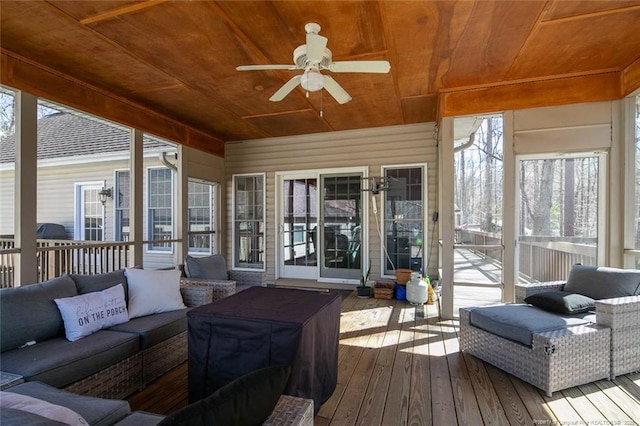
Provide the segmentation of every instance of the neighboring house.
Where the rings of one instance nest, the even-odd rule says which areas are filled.
[[[130,130],[98,119],[62,111],[38,119],[38,174],[37,221],[62,224],[69,239],[87,241],[129,241],[129,189]],[[177,188],[175,168],[177,148],[172,144],[145,134],[144,141],[143,179],[144,213],[144,240],[155,242],[144,245],[144,266],[154,268],[175,266],[180,260],[174,259],[172,244],[160,241],[174,239],[176,226],[174,210]],[[13,134],[0,142],[0,235],[13,234],[13,217],[15,143]],[[216,185],[199,182],[189,182],[189,219],[191,231],[215,231],[216,217],[214,213]],[[208,254],[215,250],[215,241],[210,234],[203,233],[190,238],[190,252]]]

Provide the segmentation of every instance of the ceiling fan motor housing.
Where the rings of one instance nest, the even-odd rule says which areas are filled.
[[[327,68],[331,64],[332,60],[332,52],[327,48],[324,49],[322,60],[317,64],[311,64],[308,58],[307,53],[307,45],[305,44],[296,48],[293,53],[293,60],[295,64],[296,68],[304,69],[311,65],[317,65],[319,69]]]

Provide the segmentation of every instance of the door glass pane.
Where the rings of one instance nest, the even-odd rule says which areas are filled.
[[[423,243],[423,224],[424,220],[423,213],[423,167],[412,167],[410,168],[390,168],[385,170],[385,174],[387,189],[381,192],[384,196],[385,213],[384,217],[386,241],[385,246],[388,256],[384,255],[386,259],[385,274],[393,275],[395,268],[411,269],[415,271],[422,271]]]
[[[539,281],[566,280],[572,264],[596,265],[598,218],[598,157],[585,157],[580,158],[523,160],[520,164],[520,182],[519,239],[520,243],[519,254],[520,274],[531,280]]]
[[[265,224],[263,203],[264,197],[264,175],[252,175],[250,176],[234,176],[235,232],[234,248],[235,252],[235,267],[262,269],[264,266],[264,228]]]
[[[103,206],[98,195],[99,189],[85,189],[83,195],[84,228],[83,239],[89,241],[102,241],[103,217]]]
[[[362,205],[361,200],[362,194],[361,189],[362,179],[360,175],[351,176],[323,176],[322,224],[321,231],[322,240],[321,245],[324,258],[321,264],[321,276],[333,278],[358,279],[360,275],[361,261],[361,211]]]
[[[283,215],[282,230],[283,236],[282,257],[285,265],[304,266],[317,266],[317,227],[318,223],[317,204],[317,178],[301,178],[299,179],[284,179],[283,184]]]

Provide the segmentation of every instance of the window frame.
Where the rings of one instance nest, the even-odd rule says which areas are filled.
[[[217,234],[218,236],[217,225],[218,221],[217,216],[217,209],[219,194],[219,184],[216,182],[211,182],[200,179],[192,178],[188,178],[187,186],[192,183],[208,186],[209,192],[209,203],[208,208],[210,213],[209,220],[209,247],[207,251],[195,250],[192,246],[191,248],[189,234],[187,237],[187,248],[188,254],[195,256],[204,256],[218,254],[218,247]],[[187,233],[191,233],[191,215],[190,213],[192,208],[203,208],[203,206],[193,207],[187,202],[187,223],[188,228]]]
[[[420,256],[422,260],[421,274],[427,275],[429,266],[428,250],[431,240],[428,236],[429,228],[428,213],[429,209],[428,204],[428,163],[412,163],[402,164],[382,165],[380,171],[380,176],[386,177],[386,172],[389,170],[410,169],[421,168],[422,189],[421,192],[423,202],[422,211],[422,252]],[[386,236],[386,198],[385,191],[380,191],[381,197],[379,211],[383,211],[377,227],[381,239],[380,248],[380,277],[387,278],[395,279],[395,272],[386,270],[387,258],[387,251],[385,242]],[[411,265],[411,252],[410,254],[410,267]],[[410,221],[418,221],[415,218]],[[375,211],[373,213],[375,220]]]
[[[232,238],[232,269],[243,271],[266,271],[267,258],[266,245],[266,173],[247,173],[245,174],[233,174],[231,179],[232,185],[232,208],[231,212]],[[261,201],[262,205],[262,215],[261,220],[252,220],[257,223],[262,222],[263,236],[260,249],[262,253],[262,262],[258,263],[240,263],[238,258],[239,248],[239,236],[236,230],[236,226],[237,222],[245,222],[248,220],[238,220],[237,216],[238,198],[236,190],[238,178],[248,178],[246,177],[262,178],[262,197]],[[249,265],[256,265],[254,268]]]
[[[153,243],[148,242],[145,244],[147,253],[169,254],[173,254],[174,250],[173,240],[175,239],[175,191],[174,187],[175,183],[175,179],[173,171],[169,168],[165,166],[153,166],[151,167],[147,167],[146,180],[146,227],[147,241],[153,241],[151,213],[155,210],[161,208],[153,208],[150,206],[151,202],[151,172],[155,170],[165,170],[169,172],[170,176],[170,183],[171,193],[169,194],[171,203],[170,209],[171,215],[171,237],[169,240],[167,248],[154,246]]]
[[[130,198],[131,169],[114,169],[113,186],[113,240],[118,241],[127,242],[131,241],[130,231],[127,239],[122,239],[118,232],[120,227],[120,234],[122,231],[122,226],[118,226],[120,220],[118,213],[127,210],[129,213],[129,220],[131,219],[130,215],[131,211],[131,200],[129,199],[129,207],[123,208],[118,206],[121,204],[118,197],[120,186],[120,173],[127,173],[129,181],[128,186],[129,198]],[[129,229],[131,225],[129,222]]]
[[[636,181],[636,164],[640,159],[636,153],[636,144],[640,143],[640,128],[636,134],[636,119],[640,120],[640,100],[640,91],[637,91],[633,94],[623,99],[624,111],[624,126],[623,130],[624,146],[624,156],[630,161],[626,161],[624,185],[624,239],[623,260],[625,268],[637,268],[640,263],[640,248],[635,247],[636,226],[640,226],[635,224],[636,218],[636,203],[640,201],[636,199],[636,192],[640,183]]]

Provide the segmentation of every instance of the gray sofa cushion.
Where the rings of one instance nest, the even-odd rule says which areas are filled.
[[[78,395],[38,382],[27,382],[6,390],[9,392],[30,396],[50,403],[67,407],[82,416],[91,426],[103,426],[110,425],[122,419],[130,413],[130,408],[128,402],[124,401],[107,399]]]
[[[73,280],[68,275],[64,275],[38,284],[31,284],[20,287],[0,290],[0,351],[4,352],[15,349],[30,341],[38,342],[64,334],[63,320],[55,303],[54,298],[72,297],[78,294]]]
[[[2,408],[0,411],[0,425],[23,426],[68,426],[64,423],[58,422],[26,411],[10,408]]]
[[[132,413],[128,416],[115,424],[114,426],[155,426],[159,424],[165,417],[157,414],[148,413],[148,412],[137,411]]]
[[[564,292],[578,293],[592,298],[597,300],[602,299],[631,296],[640,294],[640,270],[626,269],[578,265],[574,265],[570,273],[568,280],[563,289]]]
[[[200,257],[196,258],[196,257],[187,256],[185,260],[184,269],[186,277],[193,278],[204,278],[216,280],[228,280],[228,273],[224,257],[220,255],[211,255],[213,256]]]
[[[28,381],[40,381],[58,387],[62,387],[86,377],[137,353],[140,349],[139,339],[136,335],[105,330],[101,330],[76,342],[69,342],[62,336],[43,341],[35,345],[6,352],[2,354],[2,370],[21,375]]]
[[[128,298],[128,287],[124,269],[119,270],[106,273],[98,274],[80,275],[82,274],[71,274],[70,276],[74,281],[77,288],[78,294],[83,294],[101,291],[119,284],[123,285],[126,301]]]
[[[474,326],[501,337],[518,342],[528,346],[532,345],[533,334],[548,331],[556,330],[576,325],[587,324],[585,320],[575,317],[567,317],[545,311],[536,307],[524,304],[507,304],[505,305],[489,306],[473,308],[470,313],[470,323]]]
[[[173,311],[135,318],[125,323],[120,324],[110,328],[109,330],[129,333],[133,333],[140,337],[141,350],[147,349],[167,339],[187,330],[187,323],[186,312],[190,309],[183,309],[181,310]]]

